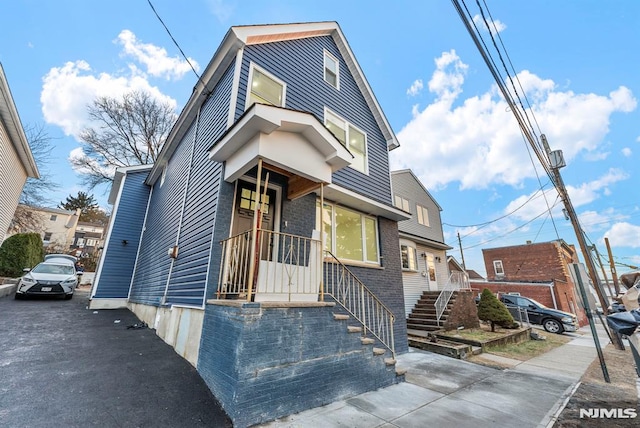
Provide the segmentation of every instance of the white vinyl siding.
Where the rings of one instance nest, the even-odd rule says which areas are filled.
[[[404,295],[405,309],[406,317],[410,314],[424,291],[433,291],[443,289],[447,282],[449,273],[447,268],[445,252],[418,244],[413,244],[410,240],[401,239],[401,245],[411,246],[415,245],[417,256],[417,270],[413,271],[404,269],[402,273]],[[429,258],[433,261],[432,267],[435,274],[435,280],[430,279]]]
[[[0,202],[0,245],[5,238],[5,234],[9,227],[18,203],[20,195],[27,178],[27,174],[4,128],[0,125],[0,195],[2,195]]]

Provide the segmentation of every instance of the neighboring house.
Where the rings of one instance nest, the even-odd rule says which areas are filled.
[[[25,134],[1,64],[0,65],[0,244],[3,242],[17,206],[25,183],[28,177],[39,178],[39,173]]]
[[[80,215],[80,209],[74,211],[55,208],[34,207],[30,206],[22,205],[23,209],[32,213],[34,217],[33,228],[28,230],[24,229],[18,230],[14,230],[13,233],[38,233],[41,235],[46,253],[68,253],[74,240],[74,236]]]
[[[453,248],[445,244],[440,213],[442,209],[424,186],[411,170],[391,171],[394,204],[397,208],[412,214],[411,218],[398,223],[400,243],[406,317],[410,314],[424,291],[436,291],[445,287],[449,276],[446,251]]]
[[[470,281],[472,288],[481,290],[487,288],[496,293],[519,293],[523,296],[532,298],[550,307],[576,314],[581,325],[585,325],[587,321],[584,311],[579,292],[573,279],[571,271],[573,264],[579,264],[578,255],[574,246],[566,243],[563,239],[554,241],[486,249],[482,249],[487,276],[487,281],[477,280]]]
[[[78,222],[75,231],[73,239],[70,248],[76,251],[76,256],[81,256],[88,257],[97,254],[98,250],[104,246],[104,226],[100,224],[84,222]]]
[[[407,343],[397,222],[410,216],[393,206],[388,152],[399,145],[339,26],[334,22],[232,27],[207,66],[154,165],[118,169],[109,199],[114,209],[91,295],[91,309],[128,307],[196,367],[237,427],[255,424],[397,382],[394,354],[407,351]]]

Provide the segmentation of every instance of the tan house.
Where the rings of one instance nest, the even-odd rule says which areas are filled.
[[[22,233],[33,232],[41,235],[47,253],[53,253],[58,252],[67,253],[74,242],[74,238],[81,210],[72,211],[54,208],[48,208],[25,206],[21,206],[35,215],[39,220],[31,230],[17,230],[13,233]]]
[[[25,183],[28,177],[39,178],[39,173],[25,134],[1,64],[0,65],[0,196],[0,244],[4,241]]]

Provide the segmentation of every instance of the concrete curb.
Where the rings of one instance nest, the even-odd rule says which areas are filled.
[[[13,283],[8,283],[10,284],[4,284],[0,285],[0,298],[6,297],[11,295],[14,294],[17,289],[17,283],[11,284]]]

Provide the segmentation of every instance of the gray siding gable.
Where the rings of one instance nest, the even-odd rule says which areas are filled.
[[[410,170],[391,171],[391,179],[393,187],[393,193],[409,201],[409,207],[412,218],[398,223],[399,232],[407,234],[430,241],[444,244],[444,238],[440,213],[442,209],[435,200],[418,179]],[[429,216],[429,227],[418,223],[417,210],[416,204],[420,205],[428,209]]]
[[[333,178],[334,183],[367,197],[388,205],[392,205],[387,142],[376,120],[337,46],[330,35],[245,46],[240,76],[235,114],[235,120],[239,119],[245,111],[245,105],[250,65],[251,61],[286,83],[287,87],[285,108],[313,113],[324,124],[324,107],[328,108],[367,134],[367,142],[369,174],[366,175],[350,167],[344,168],[334,173]],[[338,90],[324,81],[323,74],[324,50],[332,54],[340,62],[340,89]]]
[[[109,238],[102,257],[102,265],[93,298],[127,298],[141,236],[144,219],[151,188],[144,183],[150,169],[144,169],[135,171],[128,171],[125,176],[119,198],[117,208],[113,213],[109,233]]]

